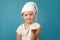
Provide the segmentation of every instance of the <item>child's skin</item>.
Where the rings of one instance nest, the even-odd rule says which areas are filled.
[[[25,24],[25,29],[29,29],[30,25],[35,21],[35,18],[36,14],[31,11],[27,11],[23,13],[22,16],[25,22],[25,23],[24,26]],[[38,29],[32,29],[31,32],[31,40],[37,40],[39,35],[40,29],[41,28],[36,28]],[[22,40],[22,35],[19,35],[17,32],[16,39],[17,40]]]

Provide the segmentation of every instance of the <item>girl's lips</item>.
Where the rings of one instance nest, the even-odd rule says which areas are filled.
[[[28,19],[26,20],[30,20],[32,19]]]

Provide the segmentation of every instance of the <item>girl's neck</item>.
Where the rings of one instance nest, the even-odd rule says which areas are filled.
[[[33,23],[29,23],[25,22],[24,27],[25,25],[25,29],[29,29],[30,25],[34,23],[32,22]]]
[[[33,24],[34,22],[29,23],[25,22],[25,26],[26,24],[27,26]]]

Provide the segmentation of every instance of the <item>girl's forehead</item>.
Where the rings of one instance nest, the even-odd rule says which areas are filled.
[[[29,14],[30,13],[34,13],[31,11],[26,11],[23,13]]]
[[[35,15],[37,14],[31,11],[26,11],[21,15],[30,15],[31,14]]]
[[[31,11],[25,11],[24,14],[33,14],[33,12]]]

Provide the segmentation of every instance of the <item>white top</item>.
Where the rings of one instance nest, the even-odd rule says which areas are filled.
[[[21,35],[22,35],[22,40],[30,40],[31,38],[31,30],[34,29],[38,29],[36,28],[41,27],[40,24],[36,23],[34,23],[30,25],[30,28],[26,30],[24,27],[24,24],[20,25],[17,29],[16,32]]]

